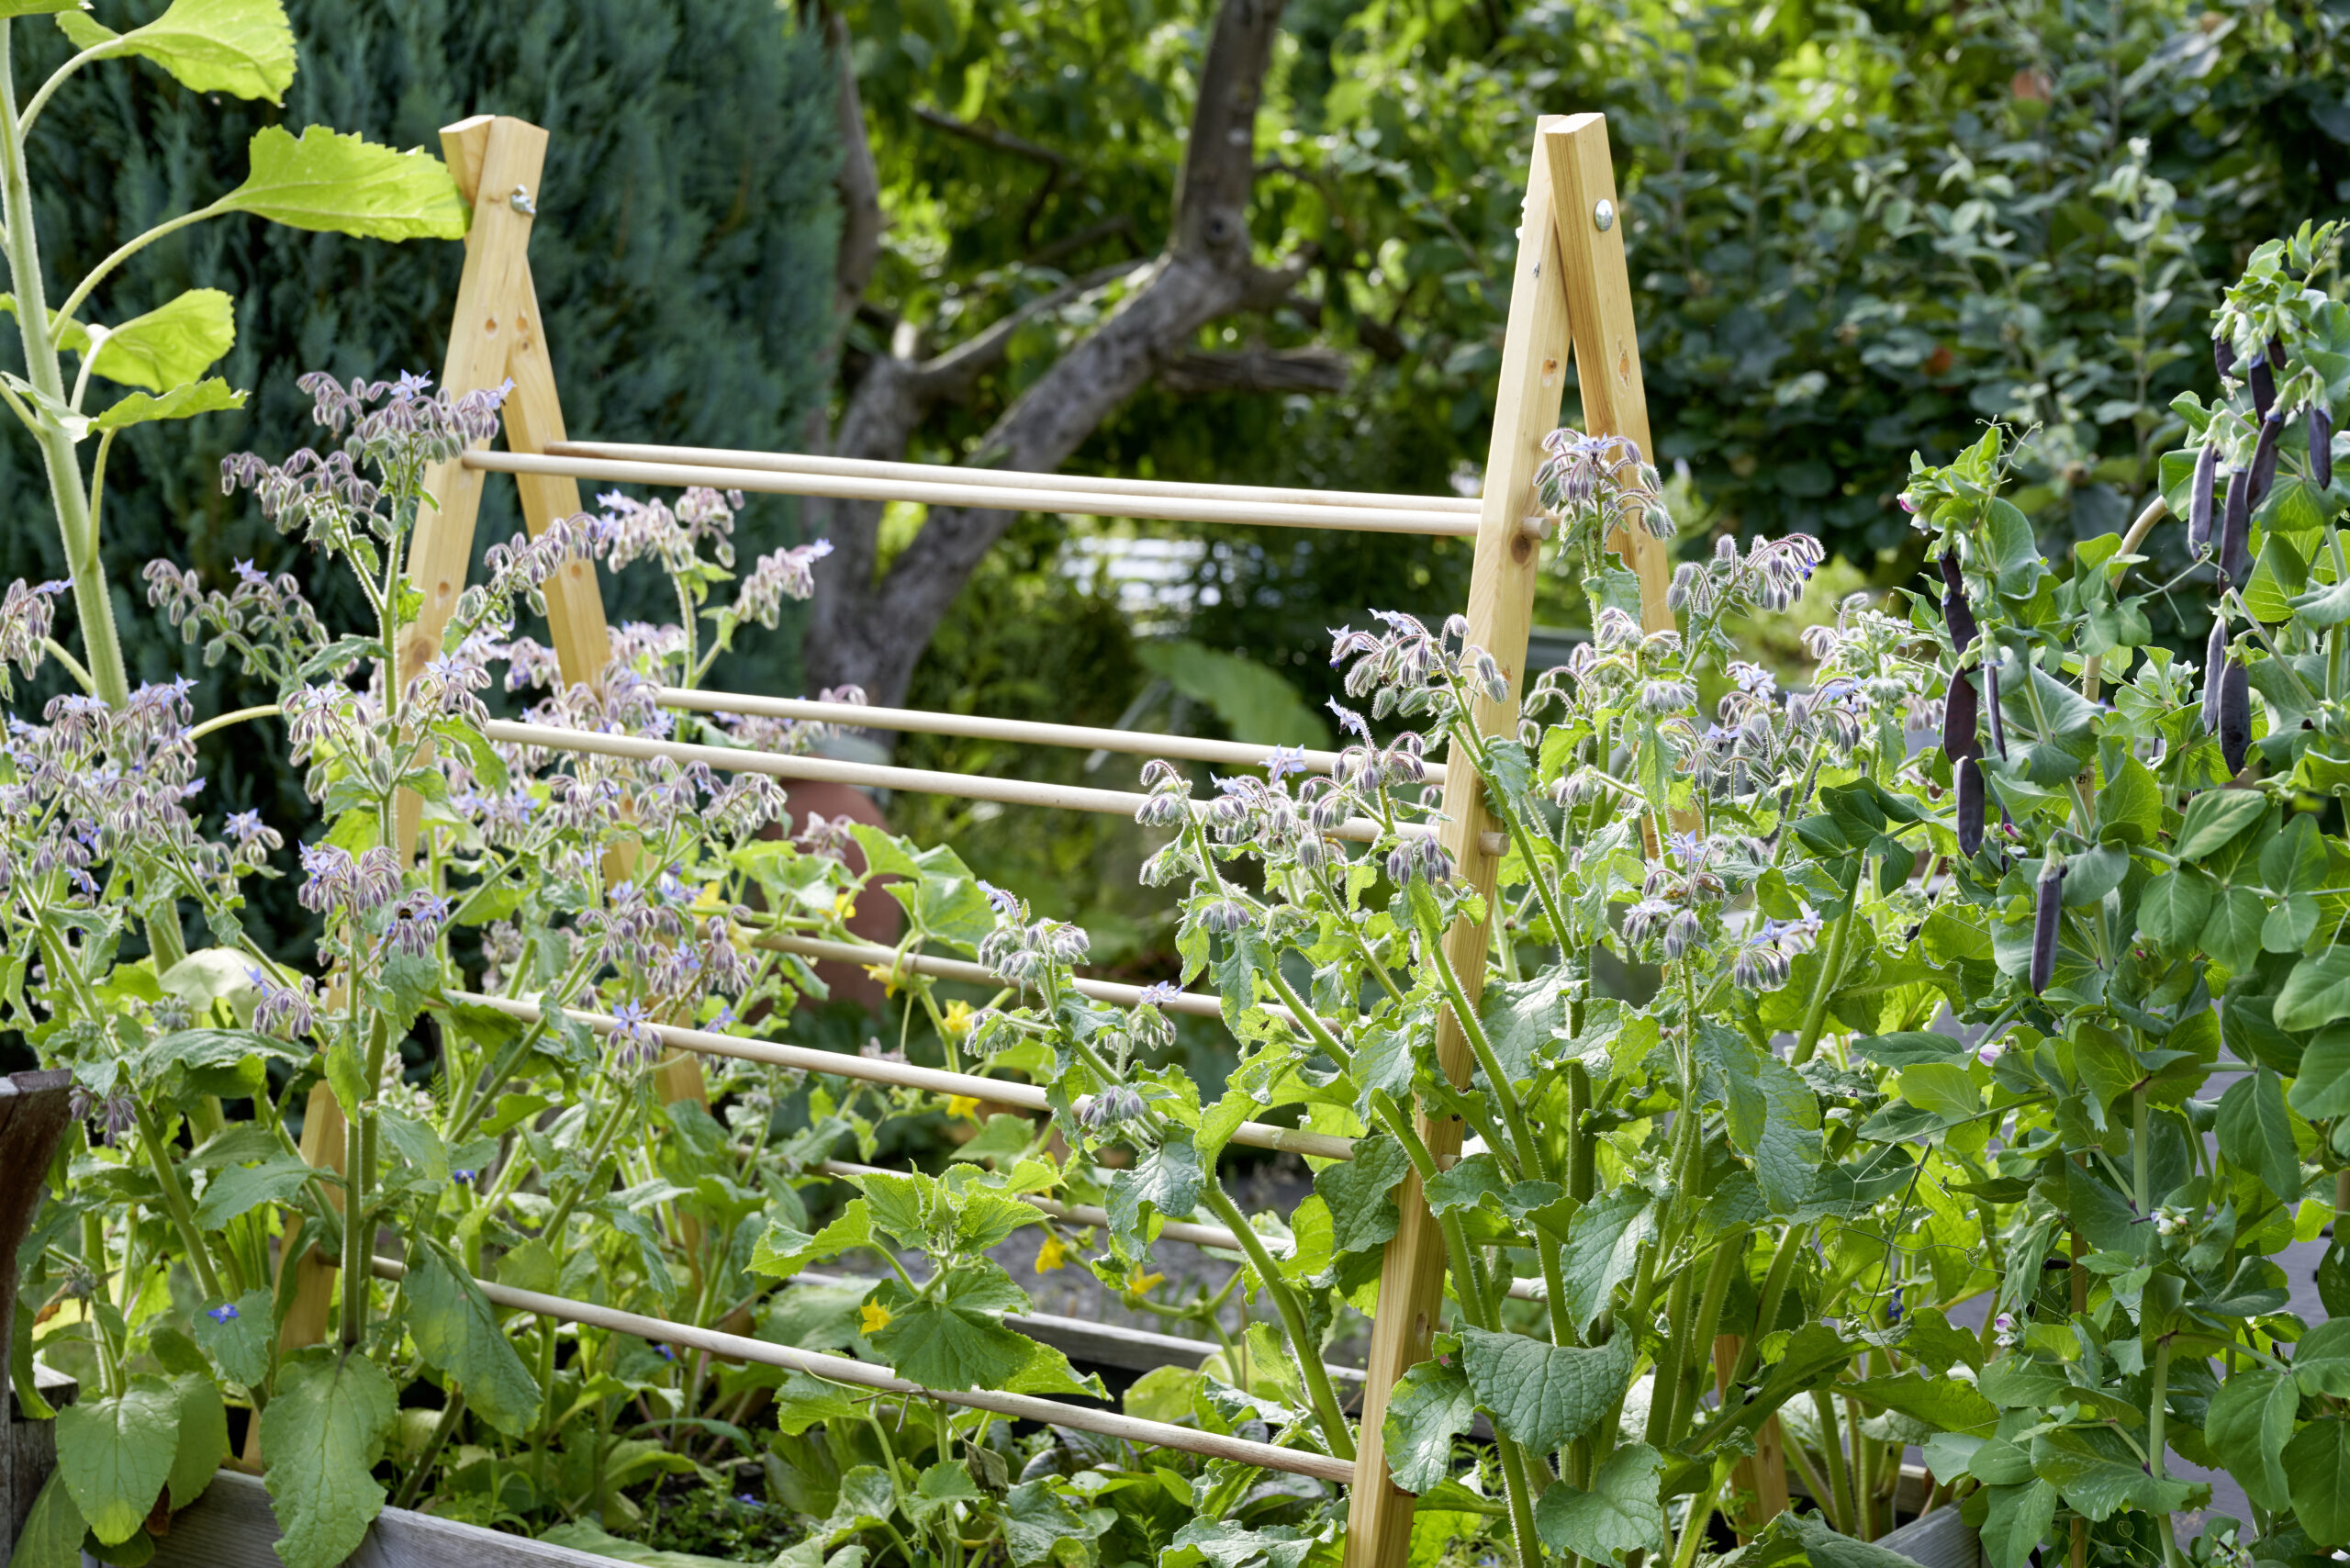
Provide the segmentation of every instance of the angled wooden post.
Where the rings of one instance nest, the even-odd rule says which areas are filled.
[[[1486,734],[1515,734],[1539,562],[1537,543],[1521,524],[1538,510],[1532,478],[1544,459],[1541,440],[1558,427],[1565,369],[1572,353],[1588,432],[1625,434],[1652,457],[1604,116],[1587,114],[1539,119],[1528,180],[1467,610],[1470,640],[1498,660],[1512,689],[1504,701],[1477,699],[1474,719]],[[1390,1480],[1382,1428],[1391,1390],[1408,1367],[1427,1357],[1441,1309],[1446,1259],[1442,1238],[1415,1176],[1407,1174],[1396,1195],[1402,1220],[1386,1253],[1373,1324],[1345,1561],[1348,1568],[1402,1568],[1408,1560],[1415,1498]],[[1446,779],[1442,844],[1465,880],[1491,903],[1500,860],[1480,847],[1494,822],[1475,770],[1456,764]],[[1644,622],[1651,628],[1673,624],[1663,599],[1670,571],[1668,543],[1635,529],[1617,532],[1614,543],[1641,577]],[[1490,934],[1463,920],[1448,932],[1444,948],[1473,1004],[1481,991]],[[1448,1011],[1436,1039],[1440,1065],[1457,1085],[1468,1081],[1472,1060],[1460,1025]],[[1422,1115],[1417,1129],[1440,1166],[1458,1157],[1460,1123]],[[1594,220],[1597,202],[1609,202],[1605,230]]]

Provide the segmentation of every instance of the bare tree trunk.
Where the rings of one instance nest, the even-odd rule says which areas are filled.
[[[1150,261],[1105,270],[1129,278],[1126,297],[995,420],[972,461],[1013,471],[1051,471],[1067,459],[1111,414],[1189,349],[1202,326],[1237,312],[1271,308],[1290,292],[1311,258],[1299,254],[1270,269],[1253,263],[1247,218],[1254,174],[1253,129],[1283,0],[1223,0],[1208,45],[1165,251]],[[807,651],[811,681],[820,687],[859,685],[876,703],[898,704],[935,629],[989,548],[1005,532],[1015,513],[934,507],[912,542],[879,572],[876,550],[880,507],[868,503],[810,500],[807,516],[837,551],[824,572]],[[1097,274],[1030,305],[957,348],[923,359],[914,333],[901,327],[889,354],[876,358],[851,397],[833,446],[841,456],[900,459],[921,422],[940,401],[962,396],[1003,357],[1020,323],[1105,280]],[[860,118],[843,131],[853,139],[844,170],[844,197],[858,167],[870,189],[872,163]],[[834,44],[846,60],[845,31],[833,19]],[[844,234],[843,261],[849,255],[855,218]]]

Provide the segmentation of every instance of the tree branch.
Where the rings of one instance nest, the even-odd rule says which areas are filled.
[[[1312,347],[1293,350],[1255,350],[1225,353],[1188,351],[1176,355],[1158,372],[1158,384],[1182,396],[1237,392],[1330,394],[1344,391],[1348,380],[1348,366],[1342,355],[1326,348]]]

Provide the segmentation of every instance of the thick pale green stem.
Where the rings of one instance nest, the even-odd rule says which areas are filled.
[[[223,1296],[218,1275],[164,1139],[161,1119],[144,1104],[134,1101],[137,1132],[161,1189],[165,1211],[179,1234],[190,1265],[208,1301]]]
[[[1867,859],[1863,857],[1852,890],[1832,928],[1791,1061],[1798,1068],[1810,1060],[1815,1054],[1835,985],[1841,976],[1852,924],[1869,870]]]
[[[96,696],[113,707],[128,700],[127,677],[74,442],[60,420],[66,397],[46,299],[29,180],[18,123],[11,54],[14,23],[0,22],[0,210],[5,210],[6,253],[28,378],[38,396],[34,409],[54,510],[73,586],[86,665]]]
[[[1231,1230],[1265,1286],[1281,1319],[1319,1425],[1335,1457],[1350,1461],[1356,1457],[1352,1433],[1330,1382],[1318,1343],[1313,1340],[1301,1305],[1258,1235],[1219,1183],[1211,1179],[1203,1190],[1202,1203]]]
[[[2153,1370],[2147,1439],[2148,1462],[2152,1478],[2160,1483],[2165,1477],[2167,1383],[2173,1351],[2172,1337],[2166,1333],[2158,1339],[2154,1366]],[[2165,1568],[2181,1568],[2182,1561],[2167,1508],[2160,1512],[2157,1518]]]

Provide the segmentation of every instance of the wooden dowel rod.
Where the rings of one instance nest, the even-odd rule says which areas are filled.
[[[742,1361],[796,1371],[834,1382],[905,1397],[934,1400],[1023,1420],[1081,1430],[1148,1446],[1183,1450],[1339,1484],[1352,1480],[1353,1464],[1325,1456],[1032,1396],[985,1390],[933,1391],[898,1377],[889,1370],[845,1357],[797,1350],[750,1338],[486,1282],[476,1285],[494,1305]],[[398,1282],[408,1271],[401,1261],[378,1256],[372,1259],[372,1271],[380,1278]]]
[[[1150,520],[1290,527],[1432,536],[1472,537],[1478,529],[1477,516],[1455,511],[1237,502],[1114,495],[1103,492],[1007,487],[905,479],[880,479],[771,472],[759,469],[610,461],[475,449],[462,454],[466,469],[663,487],[703,486],[719,488],[856,499]]]
[[[1301,505],[1479,514],[1481,504],[1477,497],[1360,492],[1140,479],[736,450],[582,441],[550,442],[543,450],[554,455],[600,460],[739,468],[792,474],[955,483],[1004,488],[1085,492],[1095,494],[1254,504]]]
[[[901,954],[891,947],[839,942],[783,933],[767,933],[754,939],[754,946],[822,960],[876,966],[977,985],[1000,986],[1000,978],[978,963],[924,954]],[[1140,1002],[1143,987],[1080,977],[1070,982],[1083,995],[1119,1005],[1135,1006]],[[1216,996],[1181,991],[1158,1004],[1165,1011],[1203,1017],[1221,1016],[1221,1002]],[[1291,1017],[1285,1006],[1267,1003],[1267,1010],[1285,1019]]]
[[[1168,1221],[1161,1226],[1158,1239],[1177,1241],[1202,1248],[1237,1252],[1239,1242],[1229,1228],[1187,1221]],[[1036,1194],[1024,1194],[1020,1200],[1046,1214],[1072,1224],[1106,1228],[1112,1224],[1107,1211],[1098,1206],[1065,1204]],[[825,1175],[842,1178],[895,1173],[881,1168],[844,1161],[825,1160],[812,1168]],[[1542,1300],[1542,1285],[1539,1280],[1519,1279],[1512,1281],[1507,1291],[1512,1297],[1523,1300]]]
[[[1033,1111],[1050,1111],[1046,1092],[1041,1087],[893,1061],[734,1036],[687,1027],[648,1023],[641,1025],[665,1046],[707,1055],[717,1055],[792,1069],[1014,1105]],[[1334,1159],[1351,1159],[1354,1140],[1331,1135],[1244,1121],[1232,1142]],[[453,1002],[490,1008],[528,1023],[542,1017],[542,1009],[531,1002],[452,989],[445,993]],[[564,1015],[599,1035],[610,1035],[621,1026],[611,1016],[566,1007]]]
[[[896,732],[941,734],[1252,767],[1265,766],[1278,748],[1254,744],[1135,731],[1069,725],[925,711],[662,687],[654,689],[654,696],[662,707],[697,711],[733,713]],[[1332,751],[1295,749],[1311,773],[1330,773],[1339,754]],[[1447,777],[1445,764],[1427,763],[1427,781],[1440,786]]]
[[[645,760],[666,757],[682,763],[699,763],[722,770],[761,773],[778,778],[815,780],[1133,817],[1148,798],[1139,793],[835,760],[743,748],[715,746],[491,720],[481,726],[490,740],[546,749]],[[1352,818],[1336,826],[1329,836],[1354,842],[1375,843],[1387,830],[1372,818]],[[1403,838],[1433,838],[1437,828],[1424,823],[1403,823],[1393,831]],[[1505,835],[1489,831],[1479,841],[1485,854],[1498,856],[1506,850]]]

